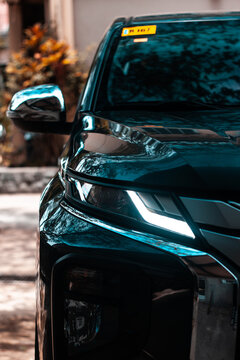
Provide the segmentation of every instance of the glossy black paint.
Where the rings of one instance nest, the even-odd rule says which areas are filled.
[[[75,125],[76,132],[73,139],[74,154],[69,160],[68,168],[78,173],[99,178],[132,183],[136,186],[145,186],[151,188],[170,189],[179,193],[210,193],[218,192],[239,199],[240,164],[239,153],[239,142],[238,137],[230,137],[228,133],[240,127],[239,110],[219,111],[210,111],[199,112],[169,113],[149,112],[121,112],[101,113],[102,117],[92,116],[94,129],[89,131],[82,131],[83,114],[79,121],[79,125]],[[172,131],[167,134],[160,134],[161,126]],[[192,133],[179,133],[179,129],[184,131],[191,129]],[[81,147],[83,151],[78,151]]]
[[[75,218],[60,207],[61,195],[61,182],[57,176],[52,182],[42,200],[41,208],[45,209],[40,219],[40,262],[38,284],[39,297],[40,303],[38,309],[38,333],[41,334],[39,342],[44,344],[44,358],[50,356],[51,350],[51,338],[50,334],[51,324],[49,297],[52,292],[52,320],[55,355],[54,359],[61,359],[65,351],[62,330],[62,322],[63,306],[61,301],[62,297],[62,280],[65,269],[78,265],[109,271],[116,271],[122,273],[130,280],[135,272],[140,275],[142,286],[144,277],[148,292],[144,291],[144,295],[149,305],[144,311],[144,317],[150,311],[148,315],[152,320],[148,319],[142,330],[147,333],[141,341],[141,348],[145,343],[147,352],[154,353],[157,359],[161,356],[174,356],[177,348],[184,358],[188,356],[190,343],[194,280],[191,273],[177,257],[124,237],[107,230],[101,229],[97,226]],[[128,317],[124,326],[120,331],[122,335],[106,347],[94,349],[89,353],[81,355],[83,359],[94,358],[98,353],[101,358],[111,359],[113,355],[116,359],[126,358],[132,359],[134,355],[141,359],[139,346],[135,343],[141,339],[140,334],[132,330],[132,337],[136,336],[136,340],[129,341],[127,334]],[[132,296],[128,288],[132,283],[122,282],[123,289],[118,301],[122,302],[126,295],[125,303],[132,302],[132,306],[136,306],[143,297],[134,290]],[[142,325],[143,318],[139,312],[139,320]],[[183,321],[185,325],[185,331],[181,330]],[[173,338],[175,338],[175,348],[172,347]],[[122,309],[121,312],[130,311],[129,316],[132,310]],[[45,311],[47,318],[41,318]],[[158,346],[161,341],[161,347]],[[131,350],[130,343],[133,347]]]
[[[102,76],[113,45],[123,26],[132,26],[144,23],[151,24],[160,21],[186,21],[240,18],[240,13],[192,15],[191,14],[118,19],[107,33],[100,45],[93,63],[85,89],[81,96],[73,125],[60,124],[59,109],[53,110],[58,122],[50,124],[51,115],[43,109],[36,111],[35,121],[26,110],[25,101],[16,121],[23,129],[48,131],[67,132],[72,128],[71,136],[62,155],[60,170],[44,190],[40,206],[40,227],[38,243],[37,317],[36,359],[46,360],[75,359],[129,359],[133,360],[156,359],[177,359],[205,360],[206,353],[211,360],[220,359],[234,360],[239,358],[239,262],[236,254],[240,254],[240,229],[235,226],[233,232],[219,222],[209,222],[206,215],[203,223],[199,223],[197,209],[192,217],[185,204],[207,200],[212,204],[220,201],[225,207],[234,206],[236,217],[240,211],[240,162],[239,158],[240,112],[238,108],[197,107],[185,108],[133,108],[110,111],[100,111],[97,102]],[[162,230],[149,224],[141,225],[137,220],[131,221],[88,204],[80,205],[71,195],[67,181],[70,179],[117,189],[170,196],[182,217],[191,228],[195,236],[190,238]],[[65,299],[69,294],[65,287],[65,274],[77,267],[103,274],[105,291],[93,293],[80,291],[74,295],[78,300],[103,305],[107,308],[113,306],[119,315],[119,324],[113,330],[104,316],[102,327],[90,345],[79,346],[80,340],[74,342],[75,355],[70,352],[65,334],[71,332],[69,323],[65,322]],[[117,280],[109,286],[105,286],[112,272]],[[16,115],[16,109],[10,108],[10,117]],[[46,120],[46,125],[41,125],[39,119]]]
[[[41,203],[40,232],[40,258],[38,280],[38,304],[37,311],[39,342],[42,357],[47,359],[52,356],[52,344],[54,351],[54,359],[66,358],[66,349],[64,345],[63,330],[63,305],[62,301],[63,295],[62,280],[66,270],[77,265],[112,272],[117,269],[121,274],[122,270],[130,279],[134,272],[132,266],[140,270],[136,272],[145,278],[148,289],[148,302],[152,301],[150,317],[142,331],[148,334],[142,342],[143,350],[139,352],[139,344],[132,348],[121,347],[118,341],[124,339],[127,329],[122,328],[120,339],[115,339],[108,347],[93,348],[80,356],[84,359],[91,359],[99,354],[100,358],[133,359],[148,359],[150,355],[157,359],[179,357],[185,359],[189,358],[189,353],[197,351],[194,347],[190,346],[191,340],[195,336],[192,332],[192,318],[193,306],[196,299],[194,294],[198,287],[195,273],[208,284],[210,280],[210,289],[213,285],[213,278],[216,278],[217,292],[219,280],[226,282],[225,300],[217,300],[217,307],[213,313],[216,319],[221,319],[222,325],[225,329],[224,337],[220,337],[221,341],[221,352],[225,351],[228,356],[233,356],[233,349],[230,344],[234,340],[236,330],[228,326],[228,309],[226,313],[226,319],[222,317],[225,312],[220,305],[226,301],[226,307],[232,296],[226,297],[230,290],[228,284],[232,284],[235,290],[234,305],[237,310],[237,286],[232,275],[207,255],[198,251],[194,252],[189,249],[177,249],[177,243],[171,250],[159,242],[144,243],[139,239],[134,240],[111,231],[104,229],[73,216],[60,206],[63,197],[61,181],[58,174],[51,182],[43,195]],[[211,317],[212,325],[206,323],[203,316],[205,312],[208,320],[206,301],[202,305],[202,320],[196,318],[193,324],[197,329],[197,344],[198,354],[201,354],[201,344],[204,340],[206,349],[210,350],[205,332],[205,326],[210,326],[211,332],[219,331],[214,326],[213,317]],[[129,293],[125,301],[138,301],[134,296],[138,293],[134,290],[133,296]],[[211,347],[214,357],[219,357],[218,348]],[[229,348],[224,345],[224,338],[228,338]],[[200,289],[200,294],[207,294],[207,284],[204,291]],[[237,271],[228,264],[237,277]],[[204,359],[200,356],[194,355],[196,359]],[[234,323],[236,327],[236,312]],[[145,308],[145,315],[149,308]],[[127,275],[130,270],[131,276]]]

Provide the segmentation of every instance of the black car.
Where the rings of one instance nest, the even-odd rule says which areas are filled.
[[[38,248],[39,260],[37,285],[36,348],[36,359],[47,360],[72,359],[128,359],[135,360],[152,359],[231,360],[240,358],[239,321],[240,234],[240,13],[190,14],[138,17],[116,20],[99,46],[73,122],[66,123],[64,100],[60,89],[53,85],[44,85],[24,90],[14,95],[7,114],[20,128],[30,131],[72,134],[61,157],[61,168],[42,193],[40,209],[40,226]]]

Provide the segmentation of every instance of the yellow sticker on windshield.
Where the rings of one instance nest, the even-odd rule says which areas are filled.
[[[145,35],[149,35],[156,34],[156,29],[157,29],[156,25],[151,25],[147,26],[143,26],[127,27],[123,28],[121,36],[123,37],[126,36],[130,36]]]

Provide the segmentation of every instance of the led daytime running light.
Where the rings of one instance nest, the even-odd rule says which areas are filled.
[[[194,239],[196,237],[195,236],[192,231],[188,224],[184,221],[172,218],[149,211],[137,194],[133,191],[127,190],[127,192],[132,201],[143,218],[146,221],[151,224],[159,227],[163,229],[177,233]]]

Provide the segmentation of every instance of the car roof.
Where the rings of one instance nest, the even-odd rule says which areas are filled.
[[[125,26],[132,26],[136,25],[140,23],[152,23],[164,21],[168,21],[172,22],[179,21],[185,22],[189,21],[210,20],[235,20],[240,19],[240,11],[236,12],[215,12],[193,13],[187,13],[169,14],[151,15],[141,16],[126,18],[119,18],[114,21],[113,26],[117,24],[121,23]]]

